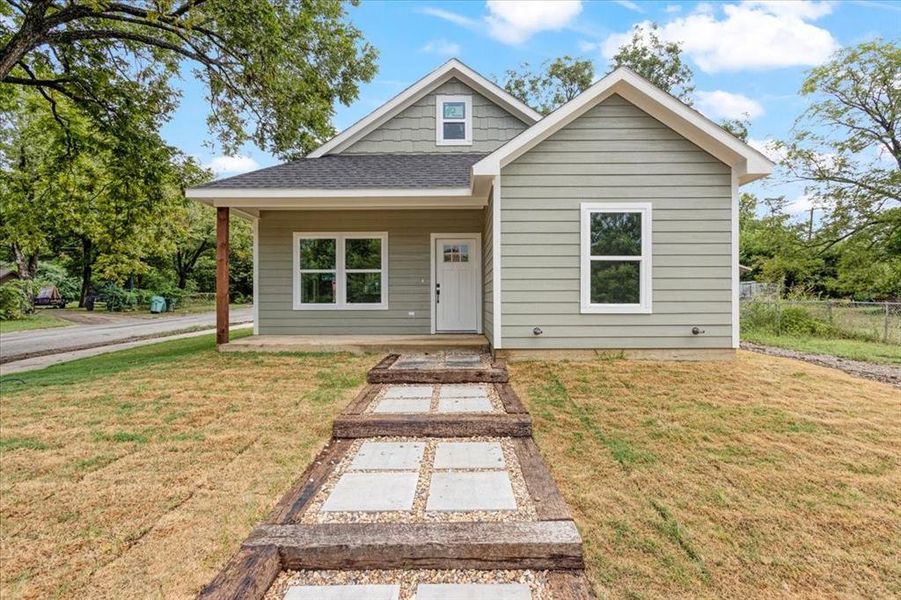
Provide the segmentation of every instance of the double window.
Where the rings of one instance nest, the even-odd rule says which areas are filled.
[[[387,233],[294,233],[294,251],[293,304],[295,310],[312,309],[387,309]]]
[[[582,203],[581,208],[581,313],[650,313],[652,304],[651,275],[651,203]]]
[[[438,95],[436,99],[436,144],[441,145],[472,145],[472,103],[471,96],[460,96]]]

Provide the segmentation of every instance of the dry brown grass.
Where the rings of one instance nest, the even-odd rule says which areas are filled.
[[[180,361],[155,362],[118,371],[107,362],[100,376],[75,374],[75,382],[14,391],[6,384],[0,409],[2,453],[2,571],[0,595],[5,598],[168,598],[191,597],[214,576],[242,540],[276,502],[329,437],[331,420],[363,384],[365,372],[378,357],[219,354],[209,349],[185,354]]]
[[[589,574],[600,598],[717,597],[898,597],[901,593],[901,394],[894,388],[802,362],[741,352],[735,362],[689,363],[602,361],[591,363],[527,363],[511,365],[511,380],[531,409],[538,441],[585,538]]]

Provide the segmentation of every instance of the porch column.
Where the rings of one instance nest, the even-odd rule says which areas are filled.
[[[226,344],[229,340],[229,207],[217,207],[216,249],[216,338],[217,344]]]

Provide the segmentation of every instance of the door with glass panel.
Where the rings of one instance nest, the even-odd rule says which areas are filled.
[[[474,332],[478,331],[479,303],[479,280],[480,266],[478,237],[468,237],[457,236],[435,239],[435,321],[437,332]]]

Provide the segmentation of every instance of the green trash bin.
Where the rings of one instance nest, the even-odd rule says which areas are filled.
[[[165,297],[166,312],[174,312],[176,308],[177,302],[177,298]]]
[[[166,311],[166,302],[164,298],[160,296],[152,296],[150,300],[150,312],[156,314],[161,313]]]

